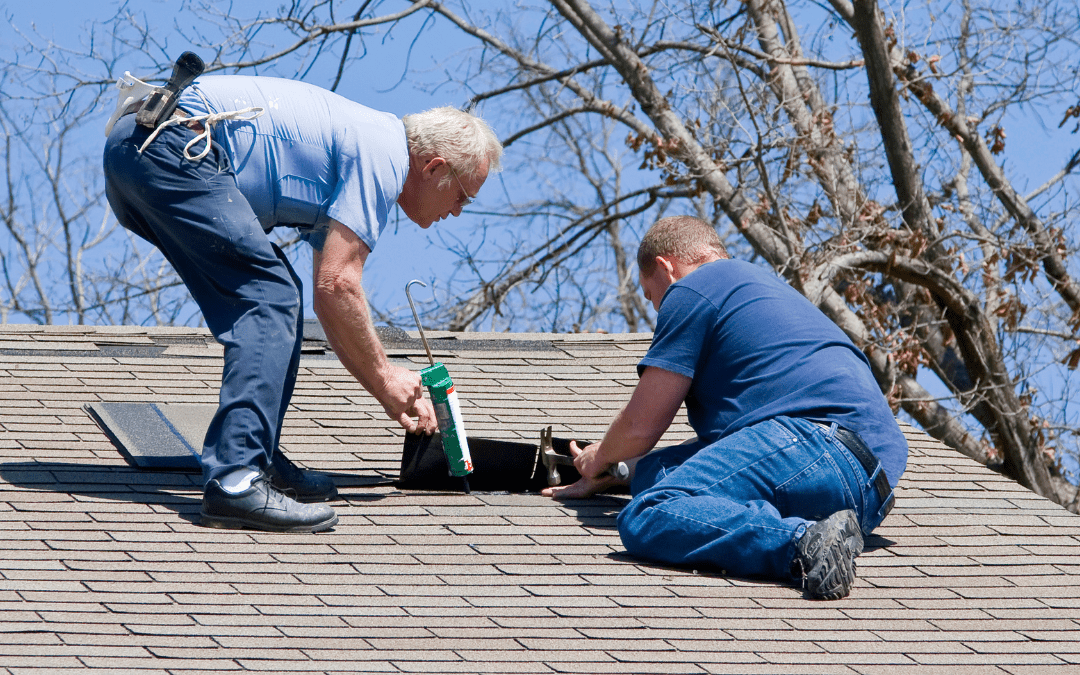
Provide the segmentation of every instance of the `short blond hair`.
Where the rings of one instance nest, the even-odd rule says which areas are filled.
[[[658,220],[646,233],[638,248],[637,261],[640,272],[649,276],[654,270],[657,257],[674,258],[688,264],[700,263],[716,257],[723,259],[729,258],[727,251],[715,229],[710,223],[692,216],[673,216]]]

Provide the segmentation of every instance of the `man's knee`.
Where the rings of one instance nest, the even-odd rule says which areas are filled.
[[[643,519],[641,498],[634,498],[622,510],[617,517],[616,522],[621,541],[628,554],[640,557],[647,557],[648,546],[643,535],[642,521]]]
[[[632,499],[622,510],[617,517],[616,521],[621,540],[626,551],[632,555],[649,559],[663,559],[662,551],[658,550],[658,542],[668,536],[669,526],[662,521],[660,508],[664,502],[681,496],[669,490],[648,490]]]

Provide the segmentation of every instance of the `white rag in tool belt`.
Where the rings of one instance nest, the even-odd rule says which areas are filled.
[[[140,154],[159,133],[170,125],[200,123],[203,129],[190,141],[184,146],[184,157],[190,161],[200,161],[211,151],[212,134],[212,126],[221,120],[233,120],[250,121],[260,116],[266,111],[261,107],[253,106],[244,109],[191,116],[173,114],[171,118],[158,125],[138,149]],[[116,121],[130,110],[132,106],[142,101],[154,91],[155,87],[132,76],[129,71],[125,71],[124,76],[119,78],[115,86],[118,90],[118,97],[116,109],[108,121],[105,130],[105,136],[109,135]],[[201,152],[195,155],[191,154],[191,147],[205,138],[205,146]],[[201,93],[195,90],[209,111],[209,105]]]

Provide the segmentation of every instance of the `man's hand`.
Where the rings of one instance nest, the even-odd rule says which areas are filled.
[[[614,476],[604,475],[598,479],[582,478],[571,485],[550,487],[543,489],[540,494],[559,500],[582,499],[587,498],[604,491],[620,483]]]
[[[609,465],[602,462],[597,458],[597,452],[600,446],[599,442],[592,443],[583,448],[579,447],[573,439],[570,443],[570,448],[571,456],[574,457],[574,465],[583,478],[596,479],[607,469]]]
[[[574,466],[582,476],[580,480],[568,486],[558,486],[546,488],[541,491],[542,495],[561,500],[587,498],[620,483],[618,479],[604,472],[608,467],[599,462],[596,458],[596,453],[599,443],[593,443],[581,449],[574,440],[570,440],[570,455],[574,457]],[[594,469],[596,473],[585,473]]]
[[[419,374],[407,369],[396,366],[390,366],[389,375],[377,397],[389,417],[398,422],[407,432],[431,434],[437,429],[437,421],[433,407],[428,399],[424,398],[422,382]]]

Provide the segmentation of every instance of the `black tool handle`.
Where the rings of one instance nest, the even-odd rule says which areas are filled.
[[[150,95],[137,114],[137,122],[141,125],[154,129],[171,116],[177,107],[180,92],[188,86],[204,71],[205,65],[202,59],[195,53],[186,50],[177,60],[174,64],[172,75],[164,87],[159,87]]]

